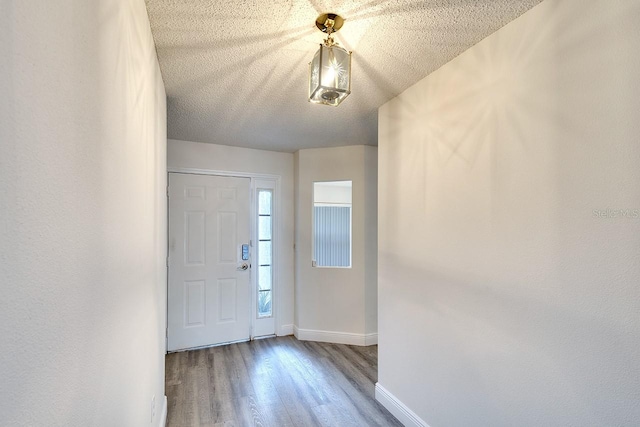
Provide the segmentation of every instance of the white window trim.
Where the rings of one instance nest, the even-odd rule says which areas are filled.
[[[311,204],[312,204],[311,213],[311,223],[312,227],[311,234],[311,262],[312,268],[323,269],[353,269],[353,179],[337,179],[333,180],[312,181]],[[349,256],[349,266],[319,266],[316,264],[315,253],[315,233],[314,229],[315,217],[315,210],[314,208],[316,205],[342,207],[350,207],[350,238],[351,246]],[[337,203],[315,202],[315,183],[324,183],[339,182],[342,181],[351,181],[352,203]]]

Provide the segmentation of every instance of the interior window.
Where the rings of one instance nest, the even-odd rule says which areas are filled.
[[[352,181],[332,181],[330,182],[315,182],[313,192],[314,207],[313,212],[313,255],[312,266],[317,267],[340,267],[347,268],[351,267],[352,195]]]

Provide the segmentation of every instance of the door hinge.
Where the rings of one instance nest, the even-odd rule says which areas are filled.
[[[166,191],[167,198],[169,198],[169,186],[167,186]]]
[[[167,256],[166,259],[166,266],[169,267],[169,256]]]

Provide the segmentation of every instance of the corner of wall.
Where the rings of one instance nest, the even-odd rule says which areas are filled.
[[[299,256],[298,252],[299,248],[299,240],[298,236],[299,224],[299,183],[300,178],[299,173],[300,151],[296,151],[294,154],[294,163],[293,167],[294,171],[293,182],[294,191],[293,200],[294,230],[293,242],[294,252],[293,268],[294,282],[294,326],[299,324],[299,296],[298,287],[300,286],[299,267],[298,269],[299,261]],[[295,333],[295,328],[293,332]]]
[[[378,322],[378,168],[378,152],[377,147],[369,146],[364,146],[364,152],[365,194],[365,203],[368,214],[365,218],[365,329],[365,333],[371,335],[375,335],[375,341],[377,344]]]

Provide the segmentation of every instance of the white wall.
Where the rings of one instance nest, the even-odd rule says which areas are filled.
[[[314,183],[313,198],[313,202],[316,204],[341,204],[350,205],[352,202],[352,183],[349,181],[332,181],[330,182],[318,182]]]
[[[166,130],[165,95],[143,0],[112,1],[50,0],[15,1],[1,0],[0,7],[0,279],[2,294],[0,301],[0,424],[15,426],[159,426],[164,399],[165,251],[166,246],[165,171]],[[151,420],[151,400],[156,395],[156,415]]]
[[[376,164],[377,158],[376,147],[364,146],[345,147],[301,150],[295,153],[296,195],[296,336],[301,339],[328,341],[363,345],[375,343],[377,332],[376,299],[372,290],[377,288],[375,256],[377,231],[374,223],[376,207]],[[313,183],[319,181],[340,181],[353,180],[352,233],[352,268],[312,268],[312,227]]]
[[[167,159],[167,165],[170,170],[184,169],[195,169],[258,174],[277,175],[281,177],[281,191],[278,211],[282,216],[280,220],[280,241],[276,242],[279,262],[279,280],[275,291],[278,299],[276,332],[280,335],[289,335],[293,332],[294,314],[294,255],[293,251],[294,229],[293,211],[294,205],[294,199],[293,154],[203,143],[172,140],[168,140]]]
[[[640,210],[640,78],[640,3],[636,0],[602,1],[546,0],[382,107],[379,114],[379,347],[379,384],[431,426],[640,426]],[[606,209],[629,209],[631,217],[611,216]]]

